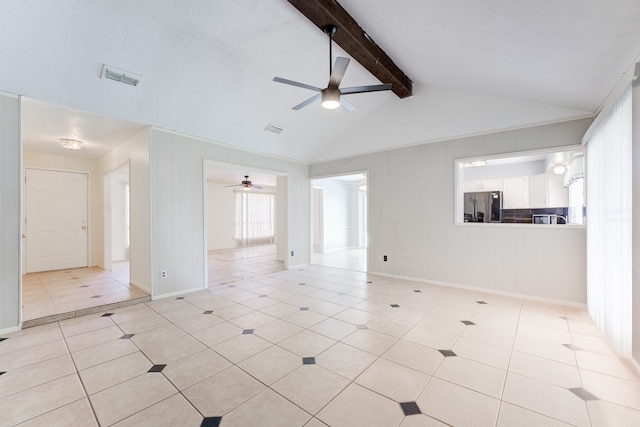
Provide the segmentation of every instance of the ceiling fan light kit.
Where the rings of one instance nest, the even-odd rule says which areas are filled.
[[[343,78],[350,60],[343,57],[336,57],[335,66],[332,67],[332,39],[338,28],[334,25],[327,25],[323,27],[323,32],[329,37],[329,72],[330,76],[328,86],[324,89],[298,82],[278,77],[274,77],[273,81],[315,91],[319,93],[297,105],[291,109],[298,110],[321,98],[321,106],[326,109],[335,109],[341,106],[348,111],[352,111],[356,109],[345,99],[341,95],[391,90],[392,85],[388,84],[361,86],[340,89],[339,86]]]
[[[254,188],[257,189],[262,189],[263,187],[255,185],[254,186],[250,180],[249,181],[249,176],[245,174],[244,178],[246,179],[242,180],[240,184],[225,186],[228,187],[240,187],[244,191],[249,191]]]

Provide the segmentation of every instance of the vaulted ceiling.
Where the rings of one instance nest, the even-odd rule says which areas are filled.
[[[594,115],[640,52],[640,3],[636,0],[563,0],[550,2],[408,0],[337,0],[413,82],[413,96],[402,100],[390,92],[349,95],[356,111],[324,110],[317,102],[297,112],[290,108],[315,94],[307,90],[272,82],[274,75],[324,88],[328,79],[328,44],[326,36],[286,0],[60,0],[5,0],[0,15],[0,91],[28,96],[23,121],[25,144],[54,143],[74,131],[73,110],[90,113],[74,133],[99,145],[123,133],[135,131],[136,125],[151,125],[249,150],[311,163],[390,148]],[[100,78],[103,63],[143,76],[139,87],[131,87]],[[342,87],[381,83],[355,61],[350,62]],[[108,138],[88,131],[107,119]],[[263,130],[270,122],[285,129],[280,135]],[[349,56],[335,45],[334,56]],[[122,120],[123,130],[113,129]]]

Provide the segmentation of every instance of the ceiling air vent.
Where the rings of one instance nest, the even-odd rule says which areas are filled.
[[[104,64],[102,69],[101,78],[106,79],[125,84],[136,87],[140,84],[142,76],[131,72],[126,71]]]
[[[281,127],[273,124],[268,124],[265,128],[264,130],[267,131],[278,134],[280,134],[283,132],[284,128]]]

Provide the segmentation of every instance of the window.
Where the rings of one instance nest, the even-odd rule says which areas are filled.
[[[584,224],[584,160],[582,146],[573,146],[554,149],[455,160],[456,180],[456,223],[498,223],[564,225],[569,224],[579,225]]]
[[[245,246],[250,246],[273,243],[275,242],[275,195],[262,193],[254,193],[243,191],[236,191],[236,229],[235,234],[236,246],[240,247]]]

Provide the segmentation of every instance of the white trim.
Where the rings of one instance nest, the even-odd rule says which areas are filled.
[[[375,275],[403,280],[407,280],[422,283],[452,288],[461,289],[503,296],[532,301],[549,303],[586,309],[586,304],[572,301],[568,301],[556,299],[529,295],[479,287],[452,283],[406,276],[368,271],[367,274],[371,275]]]
[[[19,326],[18,326],[2,329],[0,329],[0,335],[5,335],[11,333],[16,332],[21,330],[21,324],[22,324],[21,322]]]
[[[198,287],[200,288],[191,288],[186,290],[182,290],[170,293],[152,296],[151,295],[151,300],[153,301],[161,299],[164,299],[172,297],[179,296],[190,293],[201,291],[207,288],[202,288]]]
[[[494,134],[511,131],[531,128],[569,122],[593,118],[596,114],[585,114],[578,116],[555,120],[546,121],[523,125],[503,128],[465,134],[457,135],[449,137],[430,140],[424,140],[412,143],[390,147],[367,151],[363,151],[359,153],[340,157],[336,157],[324,159],[308,164],[315,165],[331,162],[338,160],[345,160],[378,153],[413,147],[429,144],[450,141]]]
[[[151,291],[150,288],[147,287],[136,281],[134,281],[130,279],[130,284],[151,295]]]

